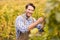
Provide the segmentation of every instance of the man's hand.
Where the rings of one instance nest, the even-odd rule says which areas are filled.
[[[37,21],[37,23],[42,23],[44,21],[44,17],[40,17]]]
[[[41,17],[37,20],[40,22],[41,26],[39,31],[42,32],[44,32],[43,27],[44,29],[45,21],[45,17]]]

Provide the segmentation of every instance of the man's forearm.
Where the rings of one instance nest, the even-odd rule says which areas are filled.
[[[30,25],[29,24],[28,30],[30,30],[34,28],[34,27],[40,23],[42,23],[44,19],[42,17],[40,18],[35,22]]]
[[[34,27],[40,23],[38,20],[37,21],[33,23],[30,25],[29,24],[28,30],[30,30],[34,28]]]

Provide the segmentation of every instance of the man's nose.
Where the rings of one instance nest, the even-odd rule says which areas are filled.
[[[30,10],[29,12],[32,13],[34,12]]]

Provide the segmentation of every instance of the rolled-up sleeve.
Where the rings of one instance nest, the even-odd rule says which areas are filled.
[[[37,27],[40,31],[41,30],[42,24],[38,24]]]
[[[22,17],[17,17],[15,25],[16,25],[16,29],[17,29],[23,33],[28,31],[28,29],[27,25],[24,24],[24,21]]]

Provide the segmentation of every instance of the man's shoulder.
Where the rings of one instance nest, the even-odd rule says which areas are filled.
[[[33,17],[30,18],[35,22],[37,20]]]
[[[22,15],[19,15],[19,17],[18,15],[16,19],[22,19],[23,18]]]
[[[36,20],[34,17],[31,17],[31,19]]]

